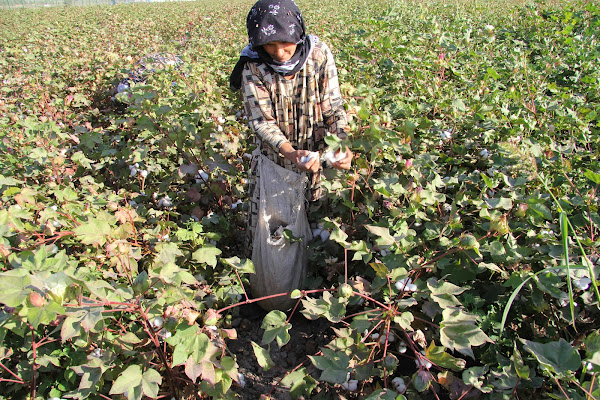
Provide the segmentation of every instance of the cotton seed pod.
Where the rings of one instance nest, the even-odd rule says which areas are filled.
[[[35,307],[42,307],[46,304],[46,300],[37,292],[33,291],[29,293],[29,300],[31,304]]]

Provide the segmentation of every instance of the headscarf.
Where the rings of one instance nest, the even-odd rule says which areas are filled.
[[[301,12],[293,0],[259,0],[254,4],[249,13],[246,21],[249,43],[242,51],[239,59],[230,77],[230,85],[232,89],[237,90],[241,89],[242,72],[247,62],[265,63],[274,71],[285,76],[291,76],[303,68],[313,48],[312,44],[316,38],[306,34],[305,25]],[[263,45],[274,41],[295,43],[297,47],[295,52],[291,59],[282,63],[275,60],[263,49]]]

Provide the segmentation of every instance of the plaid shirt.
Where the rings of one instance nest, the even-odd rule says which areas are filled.
[[[279,147],[287,141],[296,149],[315,151],[322,151],[325,147],[324,136],[334,134],[343,139],[347,137],[346,131],[347,121],[339,86],[336,67],[332,53],[325,43],[318,41],[306,62],[305,67],[289,80],[277,73],[272,72],[265,64],[247,63],[242,74],[242,90],[245,110],[248,117],[248,124],[254,133],[257,145],[268,158],[285,168],[300,172],[292,162],[279,154]],[[321,197],[319,172],[310,177],[312,184],[308,196],[309,200],[315,200]]]

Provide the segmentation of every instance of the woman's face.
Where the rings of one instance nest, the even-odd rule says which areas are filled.
[[[297,45],[295,43],[287,42],[274,41],[263,45],[263,48],[267,54],[276,61],[282,63],[287,61],[291,59],[294,54],[296,50]]]

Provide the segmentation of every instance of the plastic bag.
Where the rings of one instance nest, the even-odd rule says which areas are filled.
[[[250,275],[251,293],[255,298],[290,292],[301,287],[305,278],[308,259],[307,243],[313,238],[305,208],[305,190],[308,179],[305,174],[299,174],[278,165],[263,155],[258,155],[257,162],[258,173],[260,177],[254,197],[258,195],[258,218],[253,240],[252,259],[255,269],[255,274]],[[296,301],[288,296],[280,296],[260,301],[258,304],[265,310],[287,310],[293,306]]]

